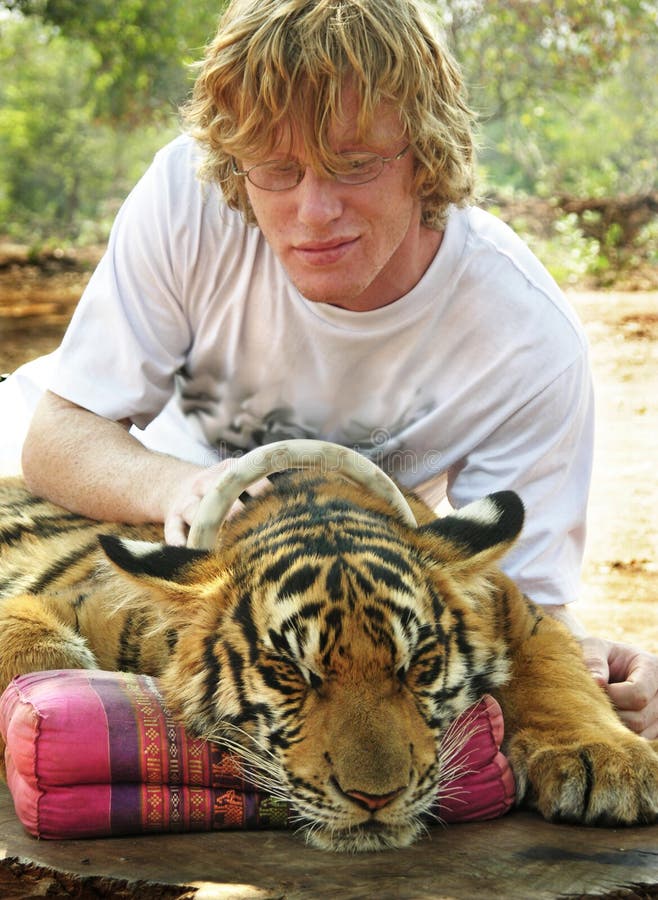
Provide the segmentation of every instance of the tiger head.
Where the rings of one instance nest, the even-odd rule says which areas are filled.
[[[452,772],[443,737],[453,720],[484,693],[505,682],[510,671],[507,650],[493,611],[512,587],[495,565],[521,529],[524,508],[513,493],[495,494],[451,516],[437,520],[424,505],[412,500],[420,525],[411,527],[386,503],[336,475],[317,476],[296,472],[279,478],[270,493],[252,501],[224,527],[220,549],[205,551],[102,538],[105,553],[151,603],[160,605],[167,628],[177,633],[177,643],[160,681],[168,705],[191,733],[221,742],[240,754],[254,783],[289,802],[311,844],[322,849],[357,851],[404,847],[418,836]]]

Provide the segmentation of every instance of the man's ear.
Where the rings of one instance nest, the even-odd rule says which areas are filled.
[[[160,584],[174,584],[183,587],[197,583],[203,576],[204,566],[198,565],[212,556],[210,551],[150,542],[125,539],[114,535],[99,535],[99,541],[107,557],[116,567],[136,581]]]
[[[501,558],[509,549],[520,533],[524,519],[524,508],[520,497],[511,490],[494,493],[459,510],[419,528],[418,532],[440,538],[442,551],[439,557],[447,556],[451,563],[465,569],[490,564]]]

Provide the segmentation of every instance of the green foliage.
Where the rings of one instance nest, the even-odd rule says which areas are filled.
[[[38,21],[11,17],[1,21],[0,62],[0,231],[20,240],[39,241],[53,233],[72,240],[101,239],[106,236],[108,220],[116,209],[117,200],[123,197],[140,174],[152,152],[174,132],[170,122],[168,131],[151,126],[126,132],[96,119],[93,80],[95,57],[93,48],[82,42],[72,43],[52,27],[41,25]]]
[[[535,253],[544,263],[558,283],[566,287],[579,284],[587,276],[602,276],[609,267],[609,262],[601,250],[599,242],[594,239],[585,237],[580,229],[577,217],[573,214],[569,214],[556,221],[552,236],[540,237],[531,230],[525,233],[522,227],[517,232],[524,238]]]
[[[445,24],[447,37],[463,66],[473,104],[481,116],[482,134],[480,158],[483,193],[500,197],[515,194],[558,200],[569,196],[594,198],[649,194],[658,190],[658,107],[655,88],[655,73],[658,69],[658,5],[652,0],[573,0],[434,0]],[[633,266],[649,268],[655,260],[655,240],[650,229],[628,244],[622,223],[613,222],[604,234],[595,238],[584,234],[588,214],[580,222],[573,214],[558,219],[551,230],[544,226],[520,230],[560,283],[573,284],[587,276],[597,283],[611,282],[616,274]]]
[[[165,117],[180,103],[189,86],[183,63],[196,57],[214,29],[220,4],[213,0],[195,0],[194,5],[184,0],[86,0],[82,3],[77,0],[5,0],[4,7],[37,18],[73,42],[72,47],[83,46],[95,50],[89,71],[93,78],[94,115],[123,125]]]
[[[585,196],[598,196],[654,190],[658,184],[655,147],[658,139],[658,111],[655,94],[655,74],[658,64],[658,5],[652,0],[562,0],[553,3],[531,0],[435,0],[445,23],[447,36],[463,66],[474,105],[481,113],[484,137],[481,156],[486,184],[495,189],[509,187],[546,197],[570,193]]]
[[[595,81],[608,75],[620,59],[653,29],[654,35],[658,24],[658,12],[652,0],[534,0],[433,0],[444,24],[448,39],[466,70],[476,103],[488,118],[502,118],[528,107],[561,93],[588,90]]]

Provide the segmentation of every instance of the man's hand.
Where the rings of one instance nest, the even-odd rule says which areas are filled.
[[[208,491],[214,487],[222,473],[239,461],[229,458],[207,468],[198,471],[182,481],[165,516],[164,536],[167,543],[181,546],[185,545],[189,531],[202,499]],[[261,492],[271,484],[265,477],[249,486],[248,493],[253,496]],[[244,505],[237,500],[229,513],[229,517]]]
[[[595,679],[608,693],[622,721],[633,731],[649,739],[658,739],[658,656],[628,645],[594,637],[586,637],[581,639],[586,663]]]
[[[565,606],[545,606],[545,611],[565,624],[582,645],[586,665],[597,682],[606,690],[620,717],[629,729],[649,739],[658,739],[658,656],[625,644],[590,636],[569,607]]]

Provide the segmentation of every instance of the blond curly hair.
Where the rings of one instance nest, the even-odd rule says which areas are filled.
[[[185,126],[205,150],[199,177],[219,183],[229,206],[242,212],[248,222],[255,222],[242,177],[234,173],[234,159],[268,158],[285,133],[293,130],[300,137],[311,165],[331,172],[341,164],[330,144],[331,124],[341,117],[341,92],[346,84],[355,89],[359,101],[358,138],[366,138],[382,102],[396,107],[407,139],[412,145],[415,161],[415,190],[421,202],[423,223],[432,228],[443,228],[449,204],[463,205],[473,198],[474,180],[473,112],[468,107],[460,71],[440,39],[432,19],[419,0],[232,0],[221,18],[218,29],[200,64],[192,96],[183,111]]]

